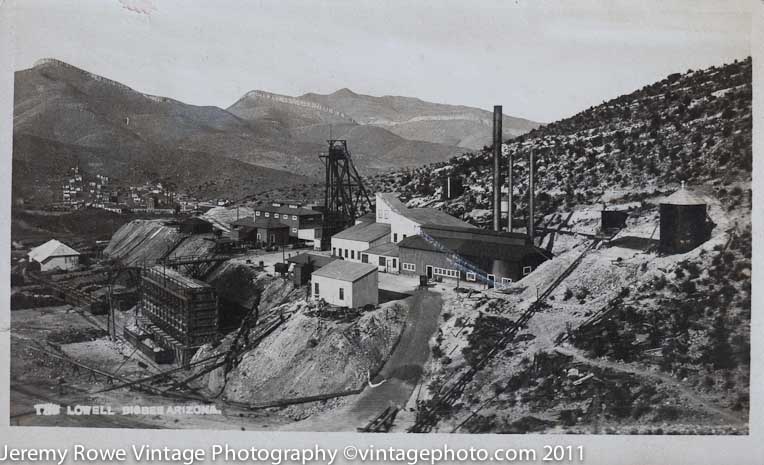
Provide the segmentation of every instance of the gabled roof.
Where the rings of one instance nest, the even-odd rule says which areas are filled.
[[[52,239],[47,242],[31,250],[28,254],[29,258],[38,262],[42,262],[52,257],[78,256],[80,253],[68,246],[55,239]]]
[[[246,217],[235,221],[231,223],[231,226],[246,227],[255,227],[255,223],[253,218],[251,217]]]
[[[433,224],[447,226],[452,226],[470,228],[475,227],[440,210],[433,208],[408,208],[398,199],[398,194],[392,193],[378,193],[377,198],[385,202],[390,208],[394,212],[420,225],[427,224]]]
[[[389,257],[399,257],[399,248],[397,244],[393,243],[386,243],[375,247],[374,247],[361,252],[365,254],[384,256]]]
[[[336,260],[328,264],[313,272],[312,275],[327,278],[348,282],[354,282],[374,272],[377,272],[377,266],[373,265],[343,260]]]
[[[469,258],[494,258],[499,260],[514,261],[528,255],[537,254],[549,258],[549,254],[545,251],[529,244],[522,245],[516,243],[491,240],[482,240],[478,237],[471,239],[466,239],[434,237],[430,241],[419,235],[407,237],[397,244],[400,249],[406,248],[460,255]]]
[[[386,223],[374,223],[363,223],[353,226],[338,233],[332,236],[333,238],[366,242],[372,242],[390,234],[391,229],[391,225]]]
[[[450,215],[440,210],[432,208],[412,208],[410,209],[406,209],[400,212],[399,213],[420,225],[429,224],[443,226],[449,226],[476,229],[474,226]]]
[[[270,218],[256,217],[253,223],[253,227],[268,229],[272,229],[289,228],[289,226],[282,223],[276,219]]]
[[[301,253],[297,255],[286,259],[290,263],[301,264],[305,264],[309,262],[313,264],[317,268],[322,267],[338,259],[331,257],[307,253]]]
[[[302,216],[319,215],[323,214],[319,211],[302,207],[290,207],[287,205],[276,206],[270,205],[257,205],[252,207],[253,210],[267,212],[284,214]]]

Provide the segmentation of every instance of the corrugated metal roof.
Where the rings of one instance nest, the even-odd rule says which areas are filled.
[[[661,204],[680,205],[688,206],[693,205],[706,205],[706,202],[699,197],[687,190],[683,188],[681,188],[660,202]]]
[[[461,239],[434,237],[431,242],[419,235],[408,237],[398,243],[400,249],[406,248],[455,254],[467,257],[484,258],[495,258],[501,260],[516,260],[530,254],[539,254],[548,258],[549,254],[545,251],[529,244],[521,245],[514,243],[504,243],[494,240],[482,240],[478,237],[471,239]]]
[[[290,207],[287,205],[276,206],[270,205],[260,205],[252,207],[254,211],[258,211],[287,214],[292,215],[302,216],[317,215],[321,215],[321,212],[316,210],[304,208],[305,207]]]
[[[47,242],[31,250],[28,254],[29,258],[39,262],[42,262],[51,257],[77,256],[81,254],[70,247],[55,239],[52,239]]]
[[[326,256],[307,253],[302,253],[293,257],[287,258],[287,262],[298,264],[305,264],[309,262],[313,263],[317,267],[321,267],[325,266],[330,263],[337,260],[336,258]]]
[[[440,210],[432,208],[412,208],[399,212],[404,216],[421,225],[427,224],[431,224],[443,226],[450,226],[468,228],[474,229],[475,227]]]
[[[332,236],[332,238],[369,242],[379,239],[390,234],[391,227],[390,224],[384,223],[375,223],[364,223],[353,226],[338,233]]]
[[[313,276],[317,276],[344,281],[349,282],[355,282],[371,273],[377,273],[377,266],[373,265],[343,260],[336,260],[328,264],[313,272]]]
[[[254,221],[253,224],[254,227],[268,229],[274,229],[289,228],[289,226],[282,223],[276,219],[270,218],[257,217]]]
[[[361,252],[364,253],[374,255],[378,255],[392,257],[399,257],[399,248],[397,244],[393,243],[386,243]]]

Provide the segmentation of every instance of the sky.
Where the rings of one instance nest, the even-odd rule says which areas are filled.
[[[230,106],[245,93],[254,89],[295,96],[309,92],[330,93],[344,87],[366,95],[404,95],[434,102],[473,106],[491,110],[494,105],[503,105],[505,114],[549,123],[661,79],[671,73],[720,65],[750,55],[751,7],[750,0],[526,0],[332,1],[240,0],[11,0],[15,38],[15,69],[26,69],[42,58],[56,58],[127,85],[141,92],[174,98],[194,105]]]

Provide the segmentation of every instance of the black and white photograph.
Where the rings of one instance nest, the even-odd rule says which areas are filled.
[[[32,427],[373,433],[508,434],[656,436],[747,436],[751,433],[753,124],[752,2],[732,0],[389,2],[314,1],[28,0],[0,3],[13,29],[12,153],[9,204],[9,355],[9,423],[14,430]]]

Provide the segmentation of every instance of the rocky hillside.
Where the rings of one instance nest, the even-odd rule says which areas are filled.
[[[352,118],[359,123],[381,127],[406,139],[425,141],[456,146],[469,149],[479,149],[491,143],[493,114],[489,111],[471,107],[441,104],[424,101],[416,98],[396,96],[375,97],[356,93],[346,88],[327,95],[310,93],[304,95],[299,98],[335,109]],[[513,137],[523,134],[539,126],[539,123],[520,118],[504,115],[503,126],[505,133]]]
[[[219,108],[188,105],[171,99],[143,94],[123,85],[56,60],[42,60],[35,67],[15,73],[14,116],[14,191],[16,195],[35,196],[34,190],[46,186],[56,195],[60,181],[51,178],[80,158],[84,170],[107,175],[127,181],[154,179],[165,179],[191,191],[196,191],[204,195],[223,195],[235,197],[238,190],[254,191],[272,188],[276,179],[281,183],[305,182],[307,178],[287,173],[277,173],[262,166],[254,166],[251,161],[276,159],[284,163],[275,143],[283,138],[278,129],[267,125],[255,126]]]
[[[722,66],[673,74],[658,82],[586,110],[569,118],[546,125],[506,142],[515,160],[516,208],[524,208],[529,153],[535,152],[540,207],[548,213],[560,205],[596,201],[643,191],[650,192],[685,181],[691,184],[712,184],[716,186],[728,186],[741,182],[750,182],[752,167],[752,86],[751,58]],[[490,206],[491,157],[488,151],[462,155],[445,163],[372,179],[372,183],[382,190],[396,189],[414,197],[434,198],[440,181],[447,175],[461,176],[471,188],[460,198],[447,204],[446,208],[457,214]]]

